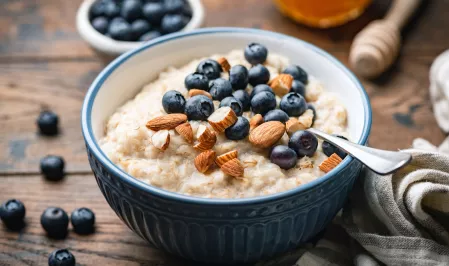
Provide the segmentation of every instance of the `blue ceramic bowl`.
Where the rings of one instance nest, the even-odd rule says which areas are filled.
[[[120,56],[103,70],[92,84],[85,98],[82,114],[82,128],[86,144],[89,161],[99,186],[108,203],[127,226],[154,246],[170,253],[194,260],[209,263],[225,263],[248,262],[270,257],[294,248],[308,240],[324,229],[343,205],[361,169],[361,163],[348,156],[340,165],[327,174],[311,182],[291,190],[271,195],[244,199],[203,199],[179,194],[148,185],[127,174],[109,160],[99,147],[98,141],[104,133],[104,125],[115,109],[131,98],[147,83],[157,77],[158,73],[169,66],[180,66],[195,58],[207,56],[216,53],[225,53],[233,49],[243,49],[249,42],[260,42],[267,46],[270,52],[282,54],[301,66],[309,73],[322,81],[327,90],[336,92],[348,110],[348,125],[351,139],[361,144],[366,144],[371,124],[371,111],[368,97],[359,81],[337,60],[322,50],[306,42],[284,35],[261,30],[234,28],[209,28],[186,33],[180,33],[166,36]]]

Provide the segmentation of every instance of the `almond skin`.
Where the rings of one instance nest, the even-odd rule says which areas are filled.
[[[169,130],[160,130],[153,134],[151,138],[151,141],[154,147],[158,148],[158,149],[163,151],[167,149],[169,145],[170,141],[170,135],[168,131]]]
[[[260,125],[250,132],[249,141],[255,146],[261,148],[268,148],[274,145],[278,141],[279,141],[285,132],[285,125],[278,121],[270,121],[264,123]]]
[[[176,132],[180,135],[189,143],[193,143],[193,131],[191,126],[189,122],[185,122],[187,123],[184,123],[175,127]]]
[[[333,154],[319,165],[320,170],[326,173],[327,173],[336,167],[342,160],[336,153],[333,153]]]
[[[186,122],[188,117],[184,114],[168,114],[166,115],[154,118],[147,122],[146,127],[151,130],[156,131],[168,129],[173,129],[179,125]]]
[[[272,80],[270,84],[271,88],[272,88],[276,95],[281,96],[281,97],[290,92],[291,86],[292,86],[293,78],[291,75],[287,74],[280,74]]]
[[[211,150],[208,150],[201,153],[195,158],[194,163],[194,164],[196,168],[199,172],[204,173],[208,170],[211,165],[213,165],[216,155],[215,151]]]
[[[224,72],[229,72],[231,67],[227,59],[223,57],[220,57],[217,61],[221,66]]]
[[[227,162],[238,157],[238,152],[237,150],[233,150],[216,157],[215,162],[219,167],[220,167]]]
[[[203,90],[197,89],[192,89],[190,90],[189,91],[189,96],[192,97],[196,96],[197,95],[203,95],[211,99],[212,99],[212,97],[209,92]]]
[[[212,149],[215,144],[215,142],[198,142],[192,147],[198,151],[202,152],[205,151]]]
[[[217,140],[217,137],[215,132],[211,130],[206,126],[204,125],[200,125],[197,132],[197,138],[198,142],[194,145],[195,150],[203,151],[211,149],[215,144]]]
[[[237,117],[233,110],[230,107],[226,106],[227,107],[222,107],[218,109],[213,113],[209,116],[208,121],[209,123],[216,132],[220,133],[225,131],[225,129],[231,126],[237,121]]]
[[[221,166],[221,170],[226,174],[232,176],[236,178],[240,178],[243,177],[244,173],[244,167],[240,161],[236,158],[233,159],[227,162]]]
[[[264,120],[261,114],[257,114],[251,118],[250,123],[250,131],[251,131],[258,126],[264,122]]]

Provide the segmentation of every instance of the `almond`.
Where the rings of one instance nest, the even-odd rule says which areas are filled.
[[[221,166],[221,170],[226,174],[234,177],[239,178],[243,177],[244,173],[244,168],[241,162],[236,158],[233,159],[227,162]]]
[[[291,87],[292,87],[293,78],[291,75],[287,74],[279,74],[278,76],[273,79],[270,83],[270,85],[276,95],[281,96],[281,97],[290,92]]]
[[[274,144],[281,139],[285,132],[285,125],[278,121],[269,121],[271,122],[266,122],[260,125],[250,132],[249,140],[254,146],[262,148],[266,148],[270,147]]]
[[[312,110],[311,109],[307,109],[298,119],[298,122],[302,124],[306,129],[311,127],[313,123],[314,114]]]
[[[193,146],[196,150],[201,152],[212,149],[215,144],[216,143],[209,142],[211,143],[199,142],[195,142],[197,143]]]
[[[190,90],[189,91],[189,96],[192,97],[196,96],[197,95],[203,95],[211,99],[212,99],[212,97],[209,92],[203,90],[197,89],[192,89]]]
[[[200,125],[197,131],[197,138],[198,142],[194,145],[194,148],[200,151],[203,151],[211,149],[215,144],[217,140],[217,137],[215,132],[211,130],[206,126],[204,125]]]
[[[290,118],[286,123],[286,129],[289,136],[290,136],[295,132],[300,130],[304,130],[306,128],[301,124],[300,124],[297,118]]]
[[[191,126],[189,122],[187,122],[180,125],[179,125],[175,128],[176,132],[180,135],[189,143],[193,143],[193,131]]]
[[[229,72],[229,71],[231,67],[227,59],[223,57],[221,57],[216,61],[221,65],[223,72]]]
[[[238,157],[238,152],[237,150],[233,150],[218,156],[215,160],[216,164],[220,167],[227,162]]]
[[[319,165],[320,170],[321,170],[326,173],[327,173],[336,167],[342,160],[336,153],[333,153],[333,154]]]
[[[169,115],[160,116],[153,119],[147,122],[146,127],[152,130],[157,131],[167,129],[173,129],[177,126],[187,121],[187,116],[184,114],[167,114]]]
[[[152,141],[153,146],[163,151],[167,149],[169,145],[170,141],[170,135],[168,130],[161,130],[154,133],[151,138],[151,143]]]
[[[264,120],[261,114],[257,114],[251,118],[250,123],[250,131],[251,131],[258,126],[264,122]]]
[[[205,173],[214,162],[216,155],[215,151],[211,150],[207,150],[199,154],[194,160],[194,164],[197,170],[202,173]]]
[[[314,115],[312,110],[308,109],[297,119],[298,118],[290,118],[286,123],[287,134],[288,133],[290,137],[294,132],[307,129],[311,127],[313,123],[313,119]]]
[[[225,129],[231,126],[237,121],[237,117],[233,110],[230,107],[226,106],[227,107],[222,107],[218,109],[213,113],[209,116],[208,121],[210,125],[214,128],[214,130],[220,133],[225,131]]]

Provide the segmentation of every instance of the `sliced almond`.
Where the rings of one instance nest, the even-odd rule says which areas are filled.
[[[189,96],[192,97],[193,97],[197,95],[203,95],[211,99],[212,99],[212,97],[210,93],[206,91],[198,89],[192,89],[190,90],[189,91]]]
[[[287,74],[280,74],[272,80],[270,84],[271,87],[276,95],[281,96],[281,97],[290,92],[290,90],[292,86],[293,78],[291,75]]]
[[[158,148],[158,149],[163,151],[167,149],[169,145],[170,141],[170,135],[168,130],[161,130],[154,133],[151,138],[151,141],[154,147]]]
[[[217,140],[217,137],[215,132],[211,130],[206,126],[204,125],[200,125],[197,131],[197,138],[198,142],[194,145],[194,148],[200,151],[203,151],[211,149],[215,144]]]
[[[187,121],[187,116],[184,114],[168,114],[163,116],[157,117],[147,122],[146,127],[152,130],[156,131],[168,129],[173,129],[177,126]]]
[[[244,173],[244,167],[240,161],[236,158],[233,159],[227,162],[221,166],[221,170],[226,174],[234,177],[239,178],[243,177]]]
[[[215,161],[218,166],[220,167],[227,162],[238,157],[238,152],[237,150],[233,150],[216,157]]]
[[[210,125],[214,128],[214,130],[220,133],[225,131],[225,129],[231,126],[237,121],[237,117],[233,110],[230,107],[226,106],[227,107],[222,107],[218,109],[213,113],[209,116],[208,121]]]
[[[250,123],[250,131],[251,131],[258,126],[264,122],[264,120],[261,114],[257,114],[251,118]]]
[[[227,59],[223,57],[220,57],[217,61],[221,66],[224,72],[229,72],[229,71],[231,67]]]
[[[194,163],[195,166],[198,171],[202,173],[205,173],[214,162],[216,155],[215,151],[211,150],[208,150],[201,153],[195,158]]]
[[[196,150],[201,152],[206,151],[212,149],[215,144],[216,143],[195,142],[197,143],[193,146]]]
[[[187,123],[184,123],[175,127],[176,132],[180,135],[189,143],[193,143],[193,131],[191,126],[189,122],[185,122]]]
[[[278,121],[269,121],[271,122],[266,122],[260,125],[250,132],[249,140],[254,146],[262,148],[267,148],[272,146],[281,139],[285,132],[285,125]]]
[[[321,170],[326,173],[327,173],[336,167],[342,160],[336,153],[333,153],[333,154],[319,165],[320,170]]]

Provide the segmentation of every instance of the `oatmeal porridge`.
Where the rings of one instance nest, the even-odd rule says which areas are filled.
[[[161,73],[157,79],[147,84],[137,96],[116,110],[106,123],[105,135],[100,141],[101,148],[112,162],[137,179],[156,187],[193,196],[211,198],[241,198],[271,194],[294,188],[318,178],[334,167],[346,156],[342,151],[308,133],[305,129],[312,126],[327,133],[348,138],[346,110],[336,95],[327,91],[319,81],[302,70],[299,66],[291,65],[288,59],[280,55],[268,53],[264,47],[256,47],[251,44],[244,50],[234,50],[225,55],[215,55],[193,61],[179,68],[172,67]]]

